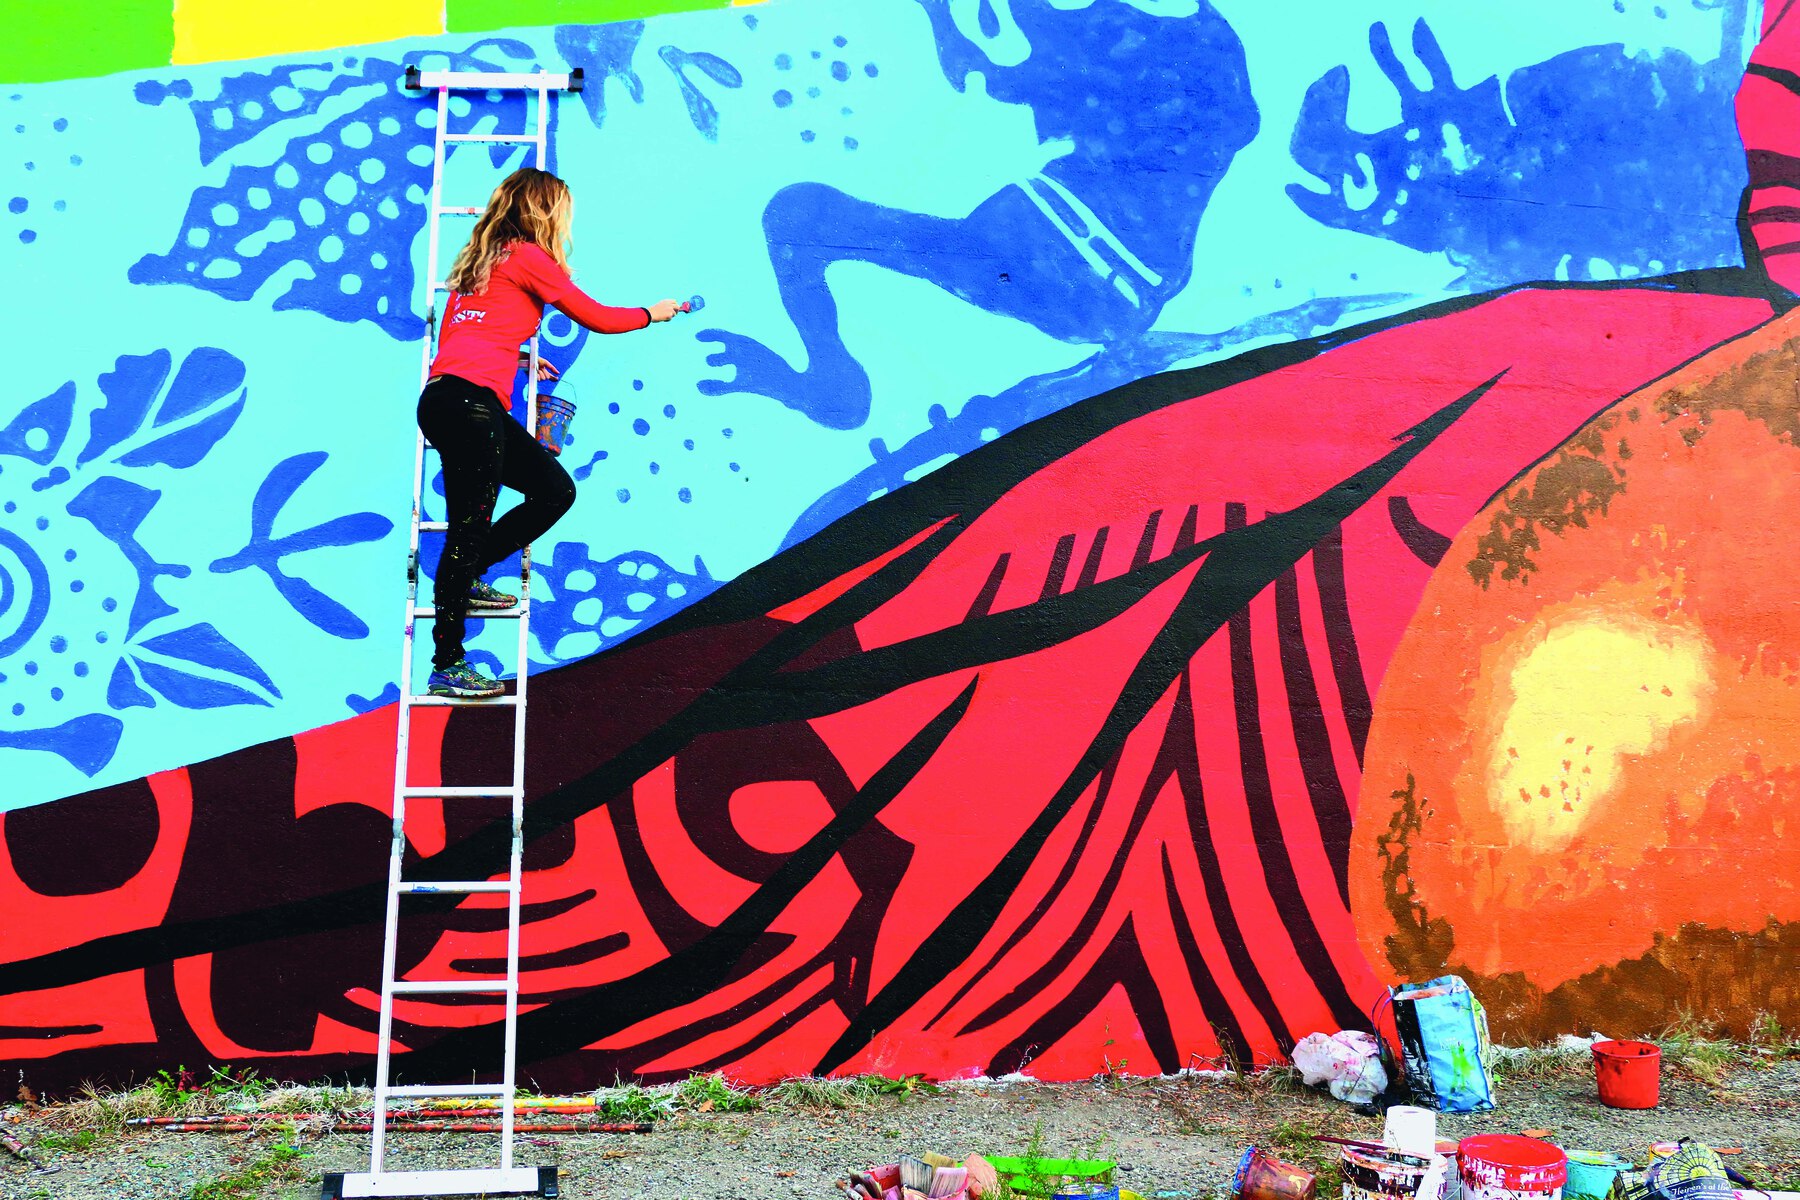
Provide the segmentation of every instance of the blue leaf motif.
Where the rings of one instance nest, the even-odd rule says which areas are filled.
[[[187,355],[165,393],[173,358],[165,349],[144,356],[120,355],[113,371],[102,374],[97,383],[107,400],[92,414],[90,439],[77,458],[78,466],[120,447],[143,429],[154,408],[153,429],[162,429],[184,419],[218,408],[212,414],[135,447],[126,447],[114,460],[126,466],[166,465],[182,469],[198,463],[233,426],[243,410],[245,394],[238,390],[246,375],[243,362],[227,352],[213,347],[199,347]],[[236,390],[235,401],[221,408],[216,407]]]
[[[272,707],[269,701],[261,696],[231,684],[209,679],[163,666],[154,662],[133,656],[133,660],[147,683],[165,698],[187,709],[207,709],[249,704]]]
[[[305,580],[270,569],[271,578],[278,592],[300,616],[319,629],[346,640],[359,640],[369,635],[369,627],[347,607],[327,595]]]
[[[123,355],[116,360],[115,369],[100,376],[97,384],[107,400],[91,415],[89,440],[77,459],[77,466],[92,461],[138,430],[146,419],[155,396],[167,378],[172,365],[172,357],[167,350],[159,349],[145,356]]]
[[[282,693],[263,670],[251,657],[221,634],[210,623],[201,623],[146,639],[140,644],[142,649],[223,672],[259,684],[278,699]]]
[[[117,461],[122,465],[130,467],[154,465],[164,465],[184,470],[199,463],[234,424],[244,409],[245,401],[241,394],[239,400],[229,407],[201,421],[177,431],[121,456]],[[156,424],[161,425],[165,418],[160,414]]]
[[[155,698],[140,687],[126,662],[122,658],[115,666],[108,683],[107,704],[115,710],[122,710],[133,707],[155,707]]]
[[[196,413],[238,389],[244,382],[246,371],[244,363],[233,355],[216,347],[202,346],[192,351],[183,362],[153,423],[159,428],[173,421]]]

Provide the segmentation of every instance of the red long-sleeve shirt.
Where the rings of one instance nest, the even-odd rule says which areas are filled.
[[[451,292],[443,313],[437,353],[429,374],[451,374],[492,389],[509,408],[513,382],[519,368],[519,346],[537,332],[545,304],[550,304],[581,325],[600,333],[621,333],[643,328],[651,322],[647,309],[604,306],[581,291],[547,253],[535,244],[516,241],[491,273],[487,290],[477,296]]]

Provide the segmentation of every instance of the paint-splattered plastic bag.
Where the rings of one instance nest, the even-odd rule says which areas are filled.
[[[1494,1108],[1493,1091],[1488,1069],[1492,1056],[1485,1010],[1461,978],[1451,975],[1418,984],[1399,985],[1389,991],[1408,1086],[1419,1104],[1444,1112],[1469,1112]]]
[[[1335,1098],[1356,1105],[1368,1105],[1388,1087],[1388,1074],[1381,1062],[1381,1042],[1371,1034],[1359,1031],[1345,1031],[1329,1036],[1322,1033],[1309,1034],[1295,1046],[1291,1059],[1308,1086],[1325,1083]]]

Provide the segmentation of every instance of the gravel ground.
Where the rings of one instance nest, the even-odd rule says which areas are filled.
[[[802,1111],[786,1106],[742,1113],[689,1113],[664,1121],[649,1135],[523,1135],[520,1163],[561,1167],[563,1197],[680,1200],[838,1196],[834,1181],[849,1167],[891,1161],[906,1151],[1021,1153],[1035,1138],[1045,1154],[1117,1160],[1119,1185],[1149,1197],[1222,1196],[1242,1147],[1254,1143],[1276,1148],[1287,1159],[1325,1165],[1329,1148],[1310,1142],[1313,1133],[1378,1139],[1380,1123],[1278,1074],[1242,1081],[1230,1077],[1126,1078],[1059,1084],[976,1082],[947,1087],[939,1094],[876,1099],[849,1111]],[[1544,1129],[1565,1146],[1617,1150],[1641,1158],[1648,1142],[1686,1137],[1745,1149],[1732,1163],[1762,1183],[1800,1189],[1800,1061],[1733,1070],[1716,1086],[1664,1075],[1662,1107],[1638,1114],[1599,1107],[1590,1072],[1537,1070],[1500,1080],[1495,1112],[1440,1118],[1440,1136]],[[279,1135],[130,1132],[102,1136],[85,1150],[40,1150],[61,1172],[43,1176],[0,1158],[0,1195],[9,1200],[186,1200],[203,1184],[202,1200],[227,1197],[316,1198],[321,1172],[366,1168],[367,1135],[301,1133],[300,1156],[269,1166]],[[482,1135],[409,1134],[400,1137],[392,1167],[484,1166],[494,1140]],[[9,1110],[2,1126],[27,1143],[69,1131],[52,1110]],[[254,1172],[260,1162],[266,1168],[240,1190],[222,1190],[218,1182]]]

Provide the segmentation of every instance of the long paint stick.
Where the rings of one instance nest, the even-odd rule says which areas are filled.
[[[456,1133],[500,1133],[504,1128],[499,1122],[404,1121],[387,1123],[387,1133],[394,1134],[409,1132]],[[516,1123],[513,1129],[520,1134],[649,1133],[653,1128],[646,1124],[572,1124],[544,1125]],[[199,1123],[179,1122],[157,1127],[165,1132],[210,1133],[233,1133],[250,1132],[258,1126],[245,1122],[211,1122]],[[343,1133],[369,1133],[374,1129],[371,1122],[337,1122],[330,1132]]]
[[[269,1112],[210,1114],[181,1117],[163,1116],[128,1118],[125,1124],[143,1127],[162,1127],[216,1123],[269,1122],[295,1122],[339,1119],[333,1114]],[[390,1121],[403,1121],[426,1117],[451,1117],[472,1115],[470,1109],[433,1107],[390,1111]],[[575,1114],[597,1111],[593,1105],[541,1106],[531,1107],[525,1115],[544,1113]],[[366,1111],[343,1115],[367,1117]]]

